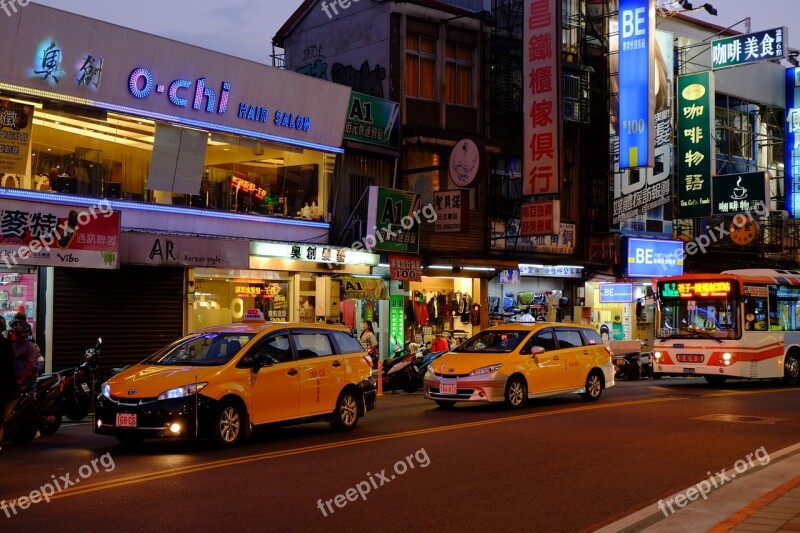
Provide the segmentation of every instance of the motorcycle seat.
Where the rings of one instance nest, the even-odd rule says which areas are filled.
[[[62,378],[57,374],[46,374],[37,378],[37,388],[42,389],[46,389],[51,387],[58,382]]]

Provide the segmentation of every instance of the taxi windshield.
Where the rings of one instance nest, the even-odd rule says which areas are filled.
[[[479,333],[463,343],[453,351],[456,352],[500,352],[507,353],[513,351],[522,341],[525,337],[529,335],[530,331],[508,330],[488,330]]]
[[[192,366],[219,366],[228,362],[246,344],[253,338],[254,334],[237,332],[213,332],[184,338],[156,353],[144,361],[142,364]]]

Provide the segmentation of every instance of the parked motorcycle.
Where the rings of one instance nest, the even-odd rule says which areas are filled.
[[[614,378],[621,381],[637,379],[642,376],[642,371],[641,354],[637,352],[637,353],[616,354],[612,357],[612,361],[615,371]]]
[[[27,444],[35,438],[37,433],[48,435],[56,432],[61,425],[62,417],[57,404],[61,395],[61,385],[64,379],[60,374],[49,374],[40,377],[34,382],[27,385],[22,388],[11,413],[5,423],[5,431],[4,436],[16,444]]]
[[[87,416],[92,406],[95,389],[97,367],[101,350],[102,338],[98,338],[95,346],[86,350],[83,363],[77,367],[58,372],[64,379],[61,384],[62,397],[59,403],[60,411],[71,420],[80,421]]]
[[[399,389],[412,394],[418,387],[418,371],[415,364],[417,354],[401,350],[395,358],[385,360],[383,363],[382,385],[384,390],[391,389],[394,394]]]
[[[425,353],[423,357],[417,361],[418,375],[418,384],[420,388],[422,388],[425,374],[427,373],[428,369],[433,362],[438,358],[449,351],[440,351],[438,352],[429,352]]]

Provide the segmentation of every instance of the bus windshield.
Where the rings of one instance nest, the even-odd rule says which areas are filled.
[[[701,292],[695,291],[689,285],[677,287],[673,284],[659,285],[660,320],[657,336],[662,339],[679,337],[692,338],[738,338],[740,334],[738,315],[738,300],[733,291],[722,290]]]

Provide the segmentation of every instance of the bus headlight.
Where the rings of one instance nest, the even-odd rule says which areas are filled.
[[[732,354],[731,354],[727,352],[722,355],[722,363],[723,361],[725,365],[730,365],[732,358]]]
[[[654,357],[656,361],[657,362],[659,362],[661,360],[662,356],[661,352],[657,351],[655,352],[654,353]]]

